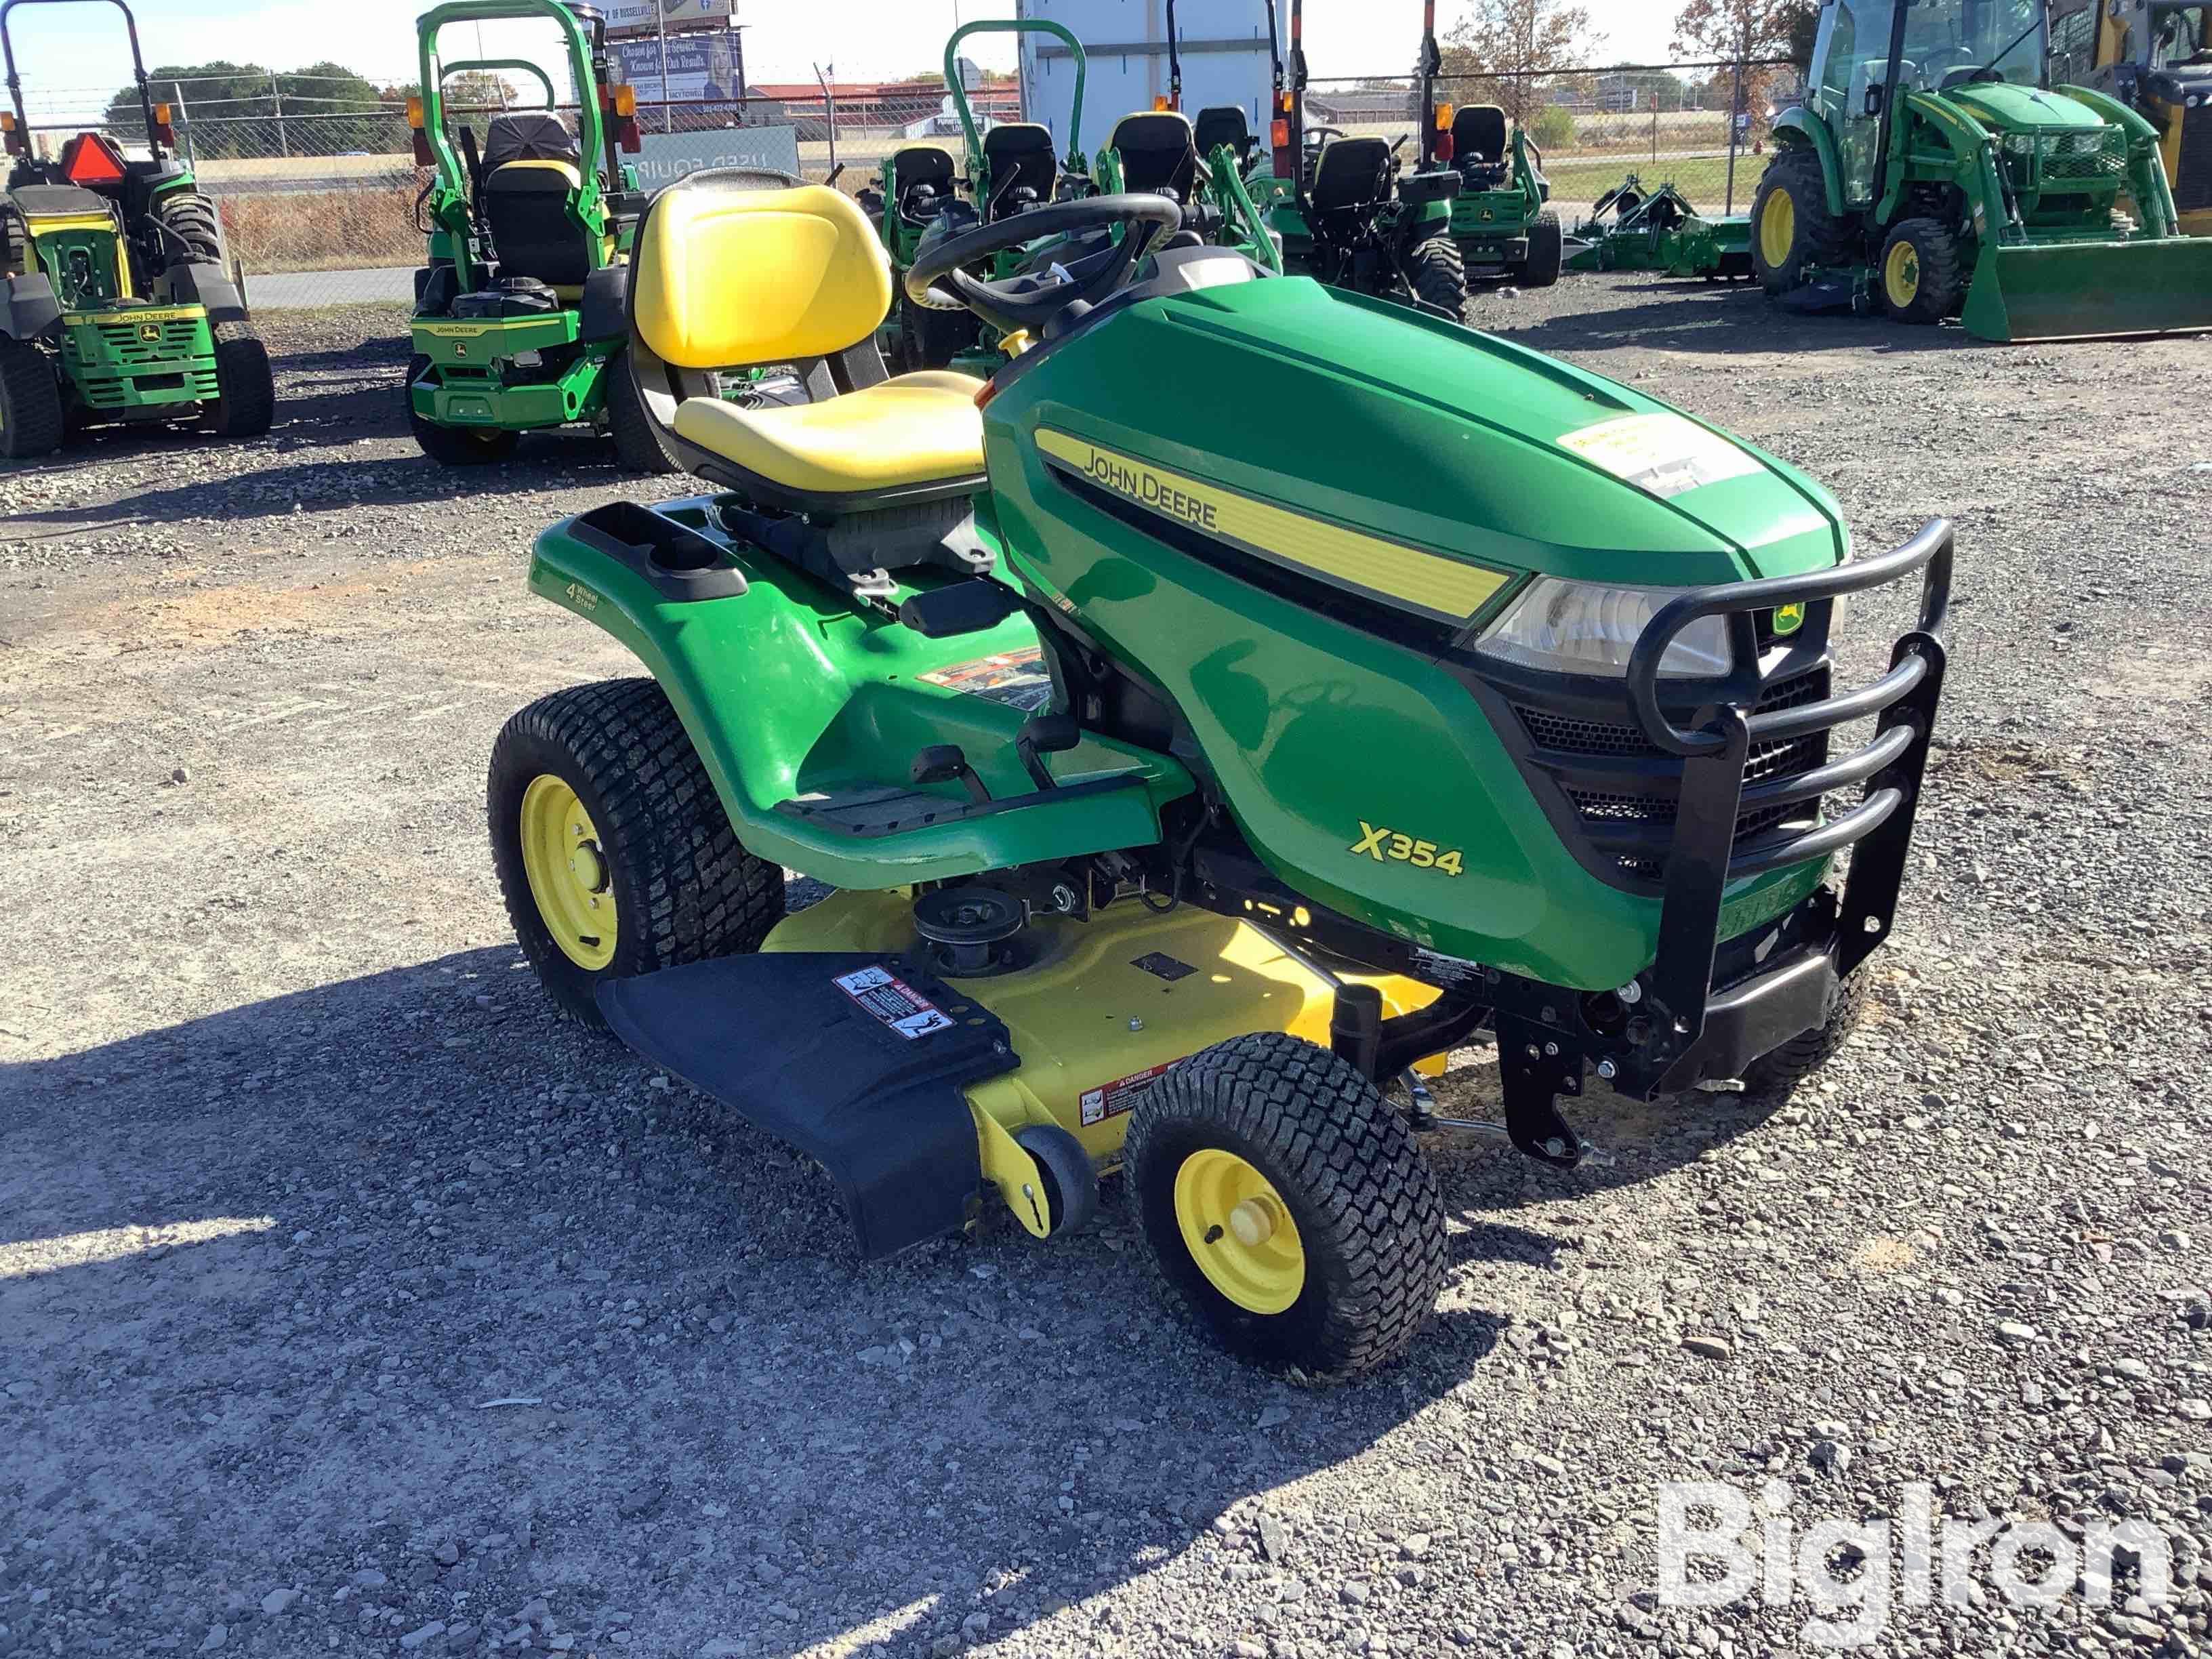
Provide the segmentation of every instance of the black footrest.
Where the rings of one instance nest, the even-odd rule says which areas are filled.
[[[862,1255],[873,1259],[962,1228],[981,1179],[975,1130],[962,1087],[1018,1066],[1004,1026],[986,1010],[901,957],[856,953],[771,953],[718,959],[601,985],[597,999],[611,1027],[632,1048],[817,1160],[841,1188]]]

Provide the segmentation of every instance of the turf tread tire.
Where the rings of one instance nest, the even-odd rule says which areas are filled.
[[[218,397],[206,420],[207,429],[220,436],[236,440],[265,435],[273,422],[275,403],[273,374],[265,346],[249,322],[231,319],[212,325]]]
[[[1464,257],[1458,245],[1448,235],[1440,234],[1426,237],[1409,249],[1404,262],[1409,286],[1417,298],[1449,313],[1454,319],[1462,319],[1468,295]]]
[[[1556,210],[1547,209],[1540,212],[1528,231],[1528,258],[1517,274],[1520,285],[1528,289],[1546,289],[1557,284],[1564,267],[1564,233]]]
[[[571,687],[541,698],[511,717],[494,744],[487,780],[488,823],[501,887],[517,939],[560,1012],[574,1024],[605,1028],[593,994],[599,981],[754,951],[786,911],[782,867],[750,854],[741,844],[689,737],[658,683],[635,677]],[[598,833],[613,875],[618,928],[613,960],[597,972],[580,968],[553,941],[539,915],[522,863],[519,818],[521,797],[532,778],[553,770],[574,787]]]
[[[1444,1213],[1440,1189],[1405,1120],[1355,1068],[1331,1053],[1283,1032],[1258,1032],[1215,1044],[1176,1066],[1141,1098],[1133,1113],[1123,1146],[1127,1199],[1170,1301],[1233,1354],[1307,1383],[1345,1381],[1385,1365],[1407,1351],[1431,1314],[1446,1273]],[[1186,1157],[1204,1146],[1226,1147],[1261,1170],[1291,1207],[1306,1255],[1306,1285],[1297,1302],[1280,1315],[1250,1314],[1220,1295],[1192,1259],[1174,1217],[1173,1182]]]
[[[1871,1000],[1871,975],[1862,968],[1844,979],[1838,1000],[1826,1020],[1763,1055],[1747,1067],[1743,1079],[1747,1096],[1777,1103],[1786,1098],[1799,1086],[1834,1059],[1862,1020]]]
[[[650,414],[630,368],[628,347],[615,351],[601,371],[605,379],[605,401],[610,430],[620,465],[639,474],[662,476],[682,472],[683,465]]]
[[[61,386],[51,362],[36,346],[26,342],[0,336],[0,459],[20,460],[40,458],[59,448],[66,428]]]
[[[180,242],[190,251],[191,261],[222,264],[222,245],[219,217],[215,204],[196,190],[185,189],[167,193],[154,208],[155,215],[175,240],[163,244],[164,265],[179,263],[176,243]]]
[[[1881,291],[1885,313],[1897,321],[1918,325],[1935,325],[1961,312],[1967,290],[1966,258],[1962,240],[1954,230],[1936,218],[1923,216],[1901,221],[1887,237],[1876,270],[1876,287]],[[1920,264],[1920,284],[1912,304],[1901,308],[1889,303],[1885,276],[1893,248],[1906,240],[1913,246]]]
[[[1818,153],[1807,145],[1792,144],[1779,150],[1763,175],[1754,198],[1751,217],[1752,254],[1754,270],[1769,296],[1778,297],[1804,284],[1813,266],[1832,270],[1853,262],[1855,249],[1851,225],[1828,210],[1824,171]],[[1786,190],[1795,208],[1796,229],[1790,252],[1780,265],[1769,267],[1759,232],[1771,193]]]

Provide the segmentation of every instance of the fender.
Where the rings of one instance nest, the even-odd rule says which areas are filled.
[[[28,341],[58,327],[62,313],[50,278],[43,273],[14,275],[6,280],[3,307],[0,307],[0,332],[17,341]]]
[[[630,266],[625,262],[601,267],[589,273],[584,283],[579,307],[579,340],[588,343],[624,337],[629,331],[627,301]]]
[[[168,287],[171,303],[203,305],[211,324],[247,320],[248,312],[244,299],[230,276],[213,262],[194,262],[172,266],[161,279]]]
[[[1841,164],[1835,137],[1823,118],[1799,106],[1784,111],[1773,122],[1772,133],[1778,143],[1793,143],[1809,146],[1820,159],[1828,210],[1839,218],[1848,214],[1849,204],[1843,192]]]

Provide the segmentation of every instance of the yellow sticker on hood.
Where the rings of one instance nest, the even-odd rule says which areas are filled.
[[[1757,459],[1726,439],[1676,414],[1648,414],[1618,418],[1565,434],[1559,441],[1561,447],[1619,477],[1663,498],[1675,496],[1719,481],[1756,474],[1765,469]]]

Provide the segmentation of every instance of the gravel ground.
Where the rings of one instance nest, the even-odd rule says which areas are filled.
[[[1598,1154],[1563,1176],[1485,1142],[1437,1141],[1455,1265],[1434,1328],[1408,1361],[1362,1386],[1304,1394],[1219,1360],[1164,1316],[1125,1224],[1042,1248],[1000,1219],[978,1239],[861,1266],[820,1176],[605,1042],[556,1024],[507,936],[483,838],[482,762],[508,712],[557,684],[629,671],[608,639],[521,592],[533,529],[637,485],[587,442],[535,442],[516,463],[462,479],[422,461],[398,416],[404,331],[392,310],[272,315],[283,406],[265,441],[107,440],[0,481],[0,1653],[1200,1654],[1746,1655],[1798,1650],[1808,1607],[1655,1606],[1658,1482],[1780,1483],[1797,1520],[1891,1515],[1925,1481],[1949,1515],[2145,1520],[2172,1540],[2178,1585],[2161,1603],[2124,1575],[2110,1606],[1905,1607],[1879,1644],[1884,1653],[2203,1653],[2212,1539],[2212,1115],[2192,1078],[2207,1069],[2212,659],[2204,650],[2212,441],[2173,390],[2212,380],[2212,342],[1993,348],[1846,320],[1778,319],[1752,294],[1612,277],[1474,302],[1476,319],[1681,403],[1808,466],[1838,489],[1869,546],[1946,512],[1962,538],[1952,683],[1913,881],[1869,1025],[1815,1085],[1764,1115],[1727,1093],[1647,1108],[1599,1097],[1580,1112]],[[1888,601],[1859,611],[1864,657],[1903,622]],[[1445,1092],[1479,1110],[1472,1071]]]

